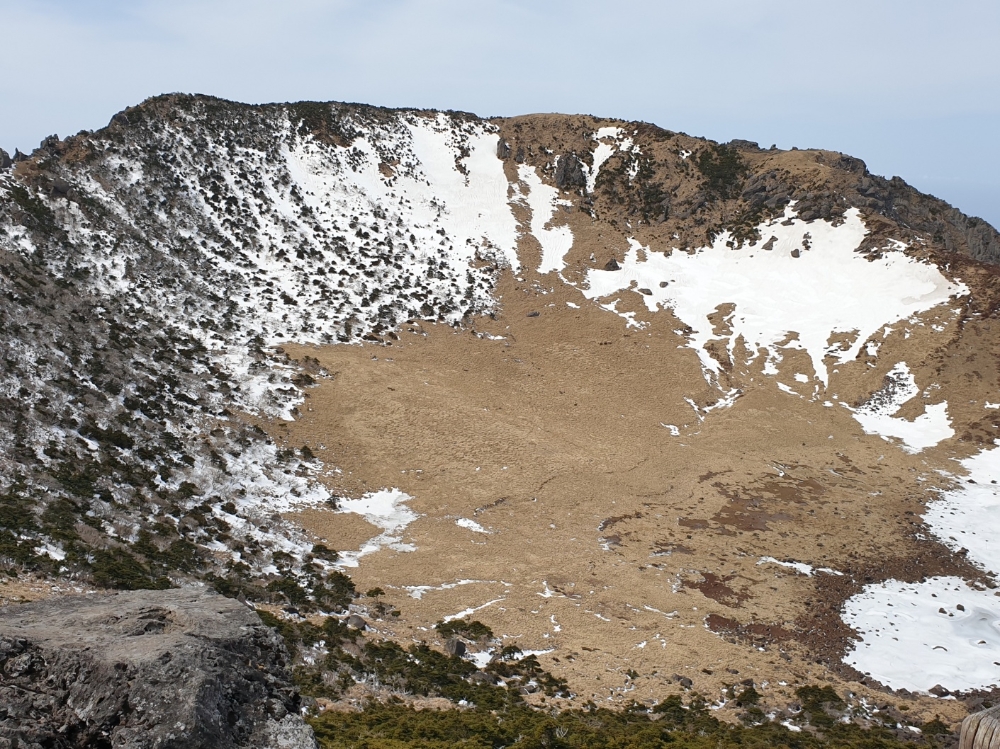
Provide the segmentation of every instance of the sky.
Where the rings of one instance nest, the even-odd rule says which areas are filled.
[[[724,141],[740,138],[778,147],[821,147],[863,158],[873,173],[898,177],[1000,227],[1000,4],[994,0],[840,0],[833,2],[778,0],[342,0],[0,0],[4,39],[0,49],[0,148],[29,152],[46,136],[102,127],[119,110],[165,92],[203,93],[246,102],[331,100],[471,111],[484,116],[548,112],[580,113],[651,122],[668,129]]]

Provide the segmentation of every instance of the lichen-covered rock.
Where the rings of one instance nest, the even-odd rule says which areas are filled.
[[[315,739],[299,713],[299,696],[291,684],[286,651],[280,637],[243,604],[199,588],[59,598],[0,609],[0,747],[112,747],[123,749],[207,748],[314,749]]]

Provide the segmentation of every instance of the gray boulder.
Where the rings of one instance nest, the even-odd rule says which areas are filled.
[[[447,654],[460,657],[466,653],[466,646],[464,642],[457,638],[453,637],[446,641],[444,648]]]
[[[71,185],[61,178],[57,177],[52,180],[51,189],[51,195],[63,197],[69,195],[71,189]]]
[[[4,149],[0,148],[0,169],[5,169],[10,167],[13,163],[8,153]]]
[[[124,749],[210,748],[316,749],[315,738],[300,714],[300,699],[290,680],[288,656],[280,637],[246,606],[201,588],[58,598],[0,609],[0,748],[79,747],[103,746]]]

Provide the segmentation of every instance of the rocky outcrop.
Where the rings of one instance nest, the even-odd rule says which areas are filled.
[[[200,588],[71,597],[11,606],[0,611],[0,748],[83,747],[113,747],[122,749],[211,748],[315,749],[315,739],[299,713],[299,696],[289,681],[288,656],[280,637],[244,605]]]
[[[555,181],[557,186],[562,189],[569,188],[581,188],[586,186],[587,182],[587,177],[581,162],[574,152],[560,157],[557,164],[555,174]]]

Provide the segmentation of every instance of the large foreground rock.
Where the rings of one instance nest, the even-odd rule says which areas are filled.
[[[241,603],[200,589],[125,592],[112,595],[66,597],[0,609],[0,749],[55,747],[109,747],[135,749],[253,747],[257,749],[314,749],[315,740],[299,713],[299,697],[290,682],[287,653],[278,635]]]

